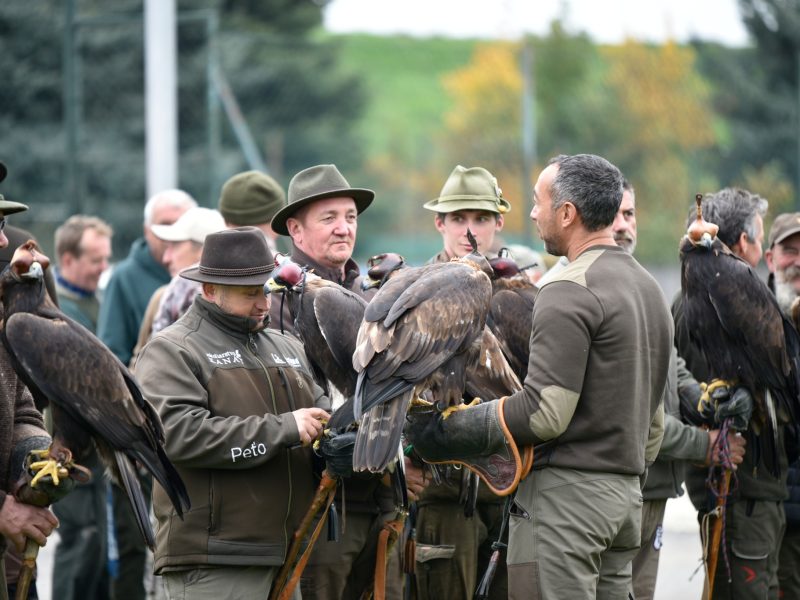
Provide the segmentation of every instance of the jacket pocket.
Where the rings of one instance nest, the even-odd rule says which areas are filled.
[[[538,561],[526,562],[528,563],[510,564],[507,565],[508,575],[508,596],[509,600],[539,600],[543,598],[541,590],[538,565]]]
[[[416,562],[423,563],[433,560],[440,559],[451,559],[455,553],[455,545],[431,545],[416,543]]]

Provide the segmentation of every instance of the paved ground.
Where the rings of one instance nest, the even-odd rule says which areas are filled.
[[[660,564],[655,600],[677,600],[700,599],[702,591],[702,574],[699,570],[690,581],[692,574],[700,563],[701,549],[694,510],[685,495],[685,497],[668,502],[665,520],[664,542]],[[50,583],[52,564],[52,554],[57,542],[56,534],[48,542],[47,546],[41,550],[38,563],[39,573],[37,584],[41,600],[51,600],[51,588]]]

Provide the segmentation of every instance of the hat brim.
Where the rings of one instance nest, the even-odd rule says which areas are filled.
[[[172,225],[163,225],[155,224],[150,227],[153,234],[160,240],[170,242],[176,242],[191,241],[191,237],[184,231],[179,231]]]
[[[21,203],[14,202],[5,200],[0,194],[0,212],[5,216],[16,213],[26,211],[30,208],[28,206]]]
[[[352,188],[348,189],[333,190],[307,197],[291,203],[284,207],[275,214],[271,222],[271,226],[274,232],[286,236],[290,236],[286,224],[287,220],[293,216],[299,209],[315,201],[323,199],[338,197],[349,197],[354,200],[358,214],[361,214],[372,202],[375,195],[372,190],[357,188]]]
[[[800,233],[800,226],[796,226],[798,227],[791,228],[786,231],[781,233],[781,235],[775,238],[771,243],[770,248],[776,244],[781,243],[793,235]]]
[[[275,266],[271,265],[269,269],[263,273],[245,276],[233,276],[211,275],[202,273],[199,266],[191,267],[183,270],[178,274],[183,278],[203,283],[208,283],[220,285],[243,286],[247,286],[264,285],[269,278]]]
[[[482,210],[492,212],[498,214],[504,214],[510,211],[511,207],[510,203],[504,198],[497,199],[492,197],[468,196],[450,196],[446,198],[436,198],[424,204],[423,207],[428,210],[439,213],[448,213],[463,210]]]

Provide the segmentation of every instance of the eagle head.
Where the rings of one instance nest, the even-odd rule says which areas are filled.
[[[516,262],[512,258],[508,249],[506,248],[501,248],[497,257],[488,260],[493,272],[494,278],[509,278],[514,277],[520,274],[521,270]]]
[[[702,215],[702,194],[696,194],[697,216],[687,230],[686,237],[693,246],[701,246],[710,250],[718,232],[719,228],[716,224],[705,221]]]
[[[363,291],[373,288],[379,287],[397,270],[405,266],[405,261],[404,257],[396,253],[384,253],[371,257],[368,261],[369,268],[366,276],[361,283],[361,287]]]
[[[305,270],[296,263],[285,257],[280,259],[276,258],[276,267],[271,276],[264,285],[265,291],[270,293],[279,292],[292,288],[300,284],[304,281],[306,274]]]
[[[10,264],[10,268],[17,277],[22,279],[41,280],[44,276],[44,271],[49,267],[50,261],[48,257],[38,251],[38,247],[33,240],[29,240],[16,249],[13,256]]]

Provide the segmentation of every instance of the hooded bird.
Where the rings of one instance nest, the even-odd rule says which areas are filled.
[[[361,297],[337,284],[324,279],[288,259],[277,262],[276,268],[264,287],[272,293],[284,295],[294,322],[294,328],[301,340],[318,381],[332,397],[334,408],[338,408],[355,393],[357,376],[352,364],[352,357],[356,347],[357,333],[363,318],[366,303]]]
[[[509,364],[520,381],[524,381],[528,370],[530,338],[532,326],[532,312],[535,299],[539,290],[521,271],[516,263],[509,255],[506,249],[502,249],[497,257],[489,260],[494,276],[492,283],[493,293],[487,324],[496,337]]]
[[[684,311],[681,326],[686,328],[690,341],[703,353],[711,378],[746,387],[754,397],[756,407],[751,424],[756,434],[766,432],[770,441],[765,449],[769,453],[764,457],[774,474],[779,468],[777,463],[779,422],[795,422],[800,414],[798,403],[799,379],[800,336],[781,311],[774,296],[749,265],[737,256],[716,236],[719,227],[703,220],[701,206],[702,196],[697,195],[697,218],[689,228],[680,245],[682,306]]]
[[[62,313],[46,295],[43,278],[50,260],[39,252],[33,241],[28,241],[17,249],[11,262],[0,275],[0,292],[5,312],[5,320],[1,336],[18,376],[27,385],[37,402],[52,407],[53,441],[46,453],[47,465],[40,471],[41,475],[50,474],[57,483],[60,466],[85,457],[94,442],[103,461],[114,477],[124,488],[132,504],[139,528],[147,544],[152,548],[154,543],[147,505],[136,474],[135,461],[143,465],[166,491],[179,515],[190,507],[189,497],[182,480],[164,452],[164,433],[158,414],[145,399],[128,369],[89,331]]]
[[[414,268],[399,269],[385,282],[366,308],[353,359],[354,369],[359,372],[353,412],[361,420],[353,458],[354,470],[381,471],[396,458],[406,412],[414,399],[426,394],[439,410],[461,404],[470,357],[470,350],[483,333],[491,297],[490,266],[474,245],[474,251],[461,259]]]

